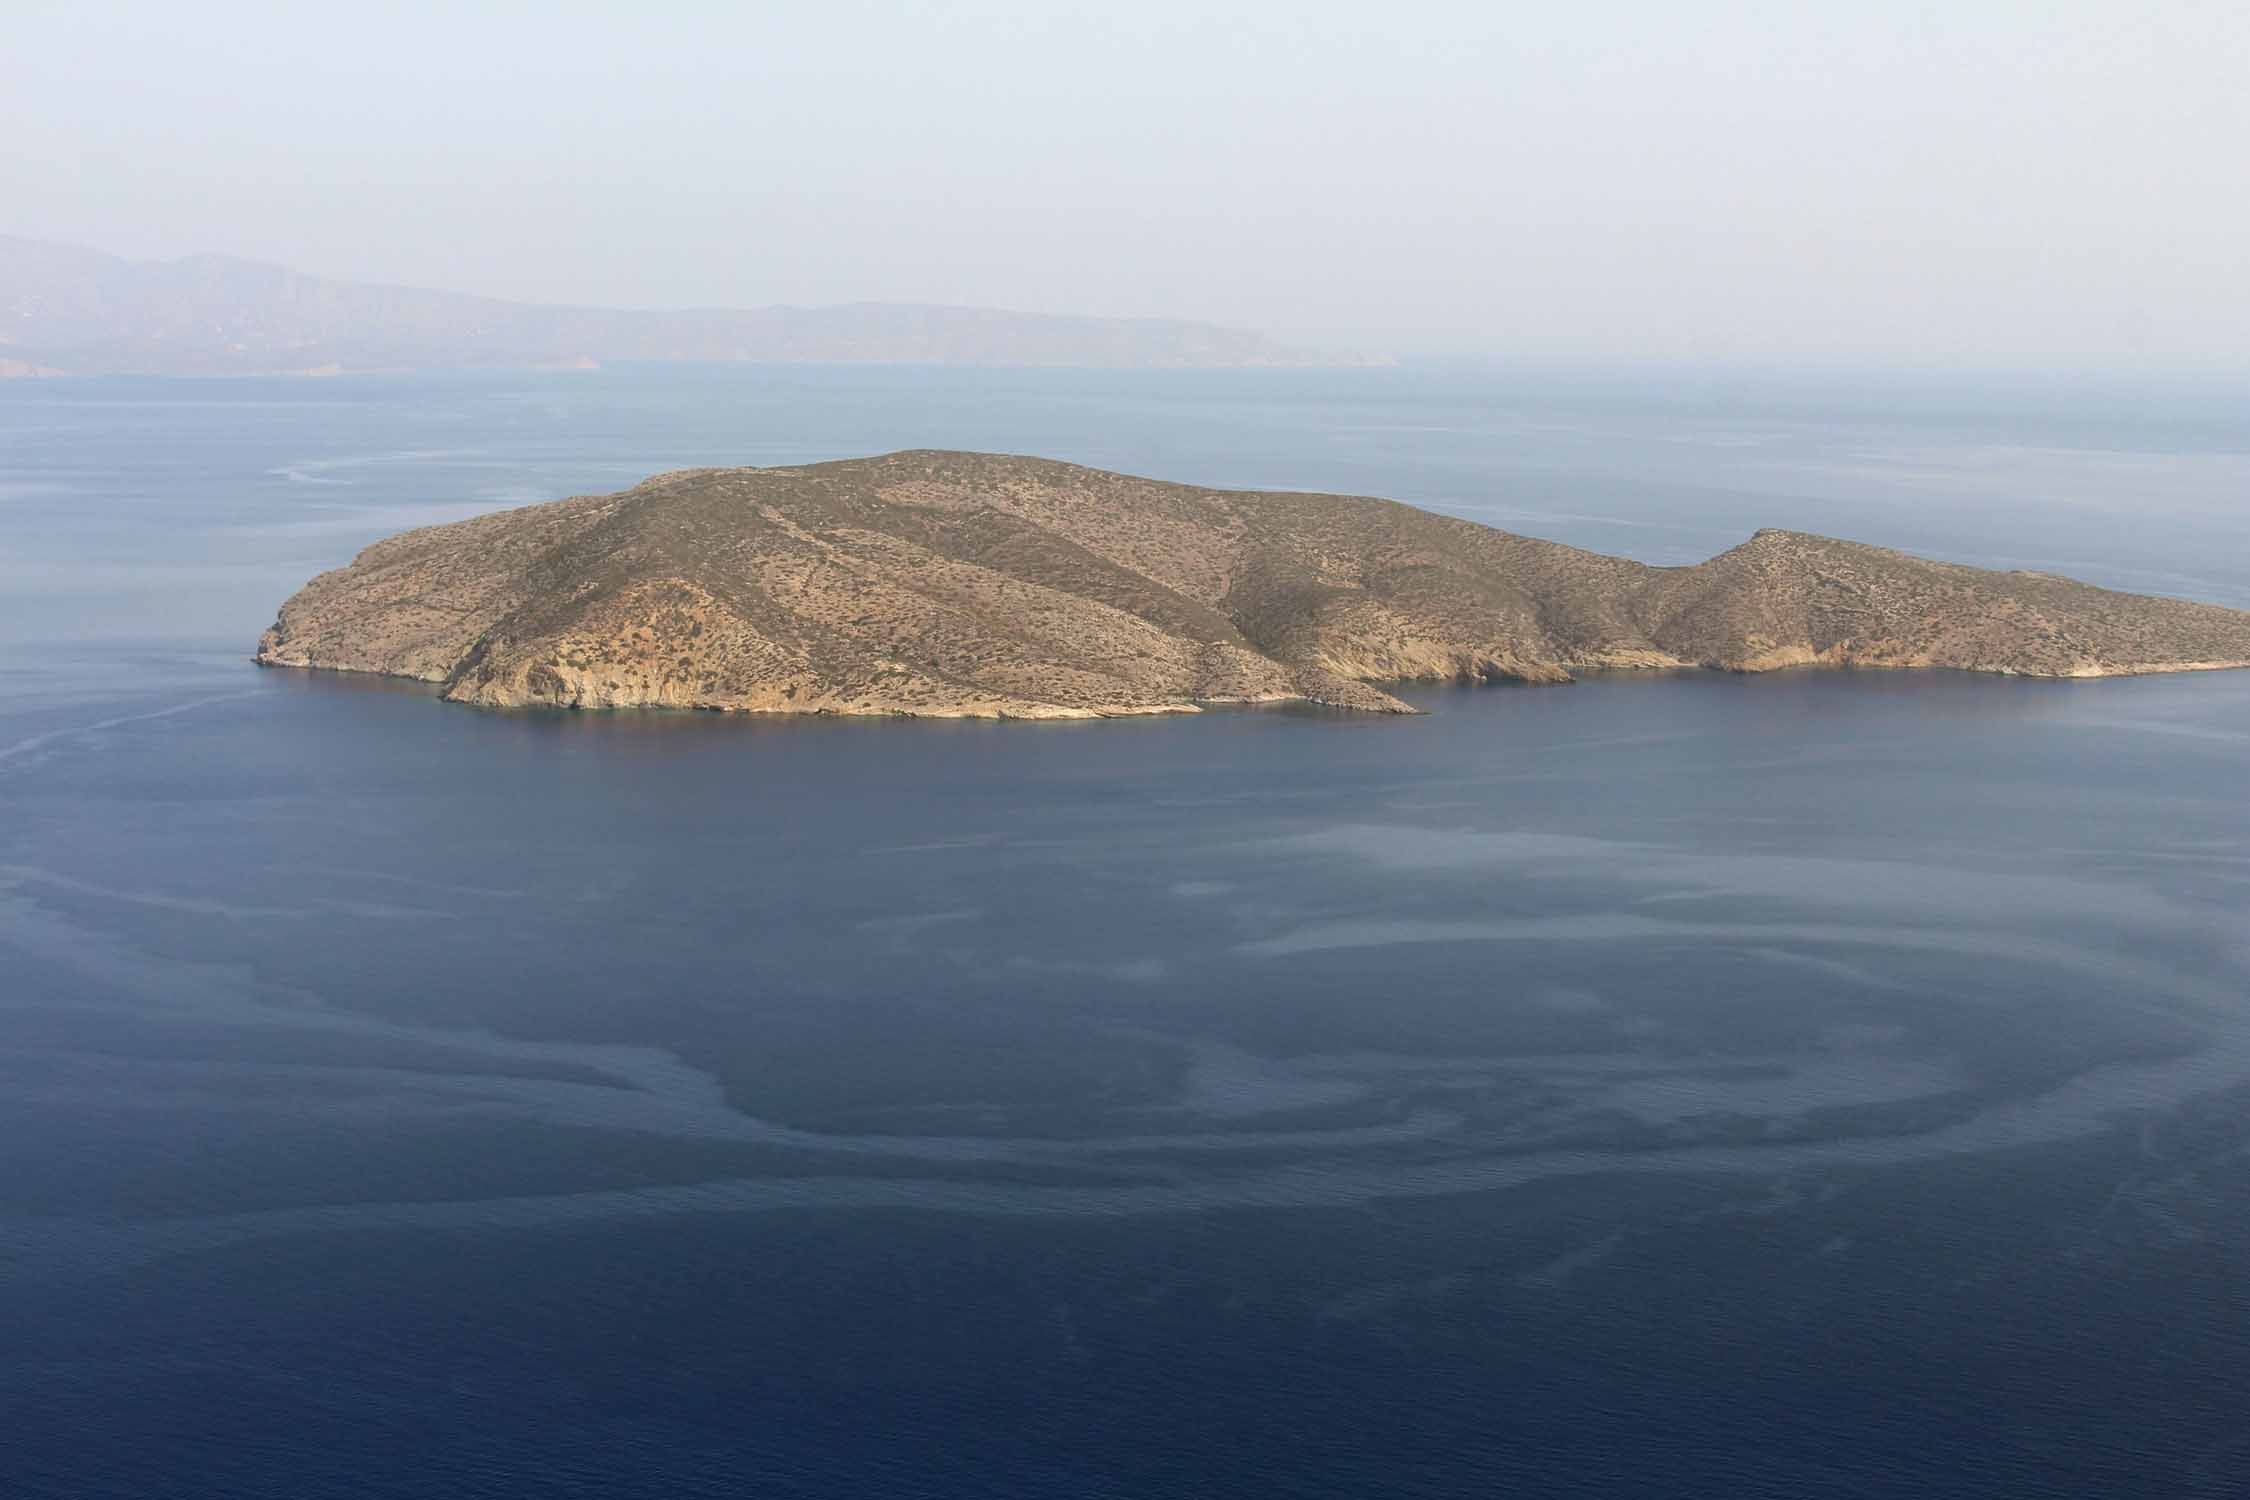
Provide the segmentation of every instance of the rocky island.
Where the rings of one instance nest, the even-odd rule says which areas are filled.
[[[1772,529],[1693,567],[1658,567],[1520,536],[1371,497],[1211,490],[1025,457],[921,451],[798,467],[685,470],[618,493],[574,498],[408,532],[373,545],[289,598],[256,651],[261,664],[386,674],[441,684],[446,699],[493,706],[665,707],[754,712],[1060,718],[1194,711],[1201,704],[1307,700],[1369,711],[1411,711],[1378,684],[1420,678],[1558,682],[1591,668],[1936,667],[2059,678],[2250,666],[2250,612],[2115,592],[2040,573],[1988,571],[1796,532]]]

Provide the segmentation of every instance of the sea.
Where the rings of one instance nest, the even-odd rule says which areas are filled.
[[[793,463],[925,446],[1025,452],[1199,484],[1366,492],[1661,565],[1699,560],[1772,525],[2250,608],[2250,407],[2241,388],[2075,380],[1414,367],[1357,371],[1127,372],[751,367],[334,379],[22,381],[0,385],[0,1493],[11,1500],[638,1497],[2242,1497],[2250,1475],[2250,672],[2064,682],[1938,673],[1615,674],[1554,687],[1413,685],[1411,720],[1288,706],[1089,724],[478,711],[411,684],[254,667],[256,637],[294,587],[388,533],[703,465]]]

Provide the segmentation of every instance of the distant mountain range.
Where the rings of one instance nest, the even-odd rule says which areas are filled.
[[[973,307],[884,303],[744,309],[632,310],[536,305],[439,291],[329,280],[268,264],[214,255],[136,262],[80,247],[0,236],[0,376],[302,374],[501,367],[587,367],[613,361],[865,363],[1176,368],[1349,366],[1389,362],[1294,349],[1255,332],[1190,321],[1042,315]]]

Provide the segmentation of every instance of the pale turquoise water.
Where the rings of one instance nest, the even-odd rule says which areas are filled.
[[[2250,674],[2065,684],[1920,674],[1618,677],[1561,689],[1419,690],[1412,722],[1284,710],[1093,726],[480,714],[402,686],[252,669],[246,649],[288,588],[388,530],[698,462],[795,460],[927,443],[1029,450],[1188,479],[1375,490],[1662,562],[1707,554],[1769,523],[2243,601],[2242,436],[2224,407],[2043,392],[1539,389],[1463,374],[1147,377],[758,370],[423,382],[59,385],[0,398],[0,1467],[25,1495],[2235,1494],[2250,1366],[2250,1009],[2245,1003]]]

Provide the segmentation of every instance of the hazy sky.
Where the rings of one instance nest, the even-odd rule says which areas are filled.
[[[1958,0],[1946,4],[1360,0],[1283,3],[730,3],[362,5],[0,0],[0,230],[146,256],[218,249],[326,273],[557,301],[647,305],[914,300],[1204,318],[1395,350],[1558,356],[2250,367],[2250,20],[2239,3]]]

